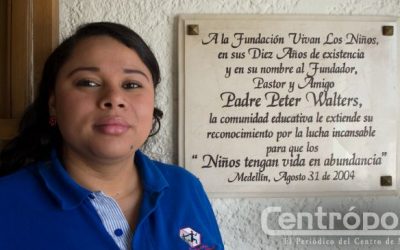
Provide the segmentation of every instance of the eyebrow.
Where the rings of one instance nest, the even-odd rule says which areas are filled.
[[[138,74],[142,75],[148,80],[150,80],[147,75],[143,72],[139,70],[126,68],[122,70],[124,71],[122,72],[129,74]]]
[[[97,72],[101,70],[97,67],[78,67],[72,70],[72,71],[68,73],[68,77],[76,73],[77,72],[82,71],[86,71]]]
[[[96,67],[78,67],[74,69],[68,74],[68,77],[76,73],[77,72],[82,71],[99,72],[100,70],[100,68]],[[148,80],[150,80],[146,74],[143,71],[134,69],[126,68],[124,68],[123,71],[124,73],[129,74],[139,74],[143,76]]]

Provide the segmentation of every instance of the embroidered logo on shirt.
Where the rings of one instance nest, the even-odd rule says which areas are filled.
[[[180,230],[179,234],[181,239],[185,241],[191,247],[196,247],[200,245],[201,243],[201,235],[189,227],[181,229]]]

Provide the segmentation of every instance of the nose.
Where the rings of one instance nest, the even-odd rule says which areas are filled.
[[[107,88],[109,89],[105,89],[103,94],[100,100],[100,108],[105,109],[111,109],[124,108],[126,107],[126,103],[124,99],[123,95],[120,90],[113,89]]]

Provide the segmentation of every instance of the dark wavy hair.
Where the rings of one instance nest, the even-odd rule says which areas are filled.
[[[62,138],[59,129],[57,127],[51,127],[48,122],[49,116],[48,100],[55,87],[56,78],[61,68],[69,58],[73,50],[80,41],[86,38],[96,36],[108,36],[113,38],[135,51],[150,71],[153,79],[154,88],[156,88],[160,81],[160,72],[158,63],[154,55],[151,50],[138,34],[129,28],[123,25],[109,22],[99,22],[95,23],[90,23],[79,27],[74,34],[62,42],[51,54],[45,63],[40,84],[39,82],[38,94],[33,103],[27,107],[20,122],[19,127],[18,135],[8,143],[4,147],[0,154],[0,176],[9,174],[31,163],[49,159],[51,148],[58,147],[62,144]],[[162,111],[154,107],[153,118],[153,127],[150,136],[156,135],[160,128],[160,121],[163,115]]]

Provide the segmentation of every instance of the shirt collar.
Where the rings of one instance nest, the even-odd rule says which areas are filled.
[[[44,181],[46,186],[56,199],[56,200],[63,209],[72,209],[76,207],[82,203],[84,199],[88,197],[91,192],[77,184],[69,175],[59,160],[57,152],[54,148],[51,153],[51,161],[42,164],[39,168],[39,173]]]
[[[144,190],[153,193],[160,192],[169,186],[167,181],[162,173],[156,165],[154,161],[150,159],[139,150],[135,154],[135,162],[138,169],[142,184]]]
[[[52,194],[61,207],[61,208],[66,210],[75,208],[81,204],[91,193],[91,191],[84,188],[74,181],[67,172],[60,161],[56,151],[54,148],[51,153],[51,162],[41,162],[39,168],[39,173],[48,189]],[[143,188],[145,192],[154,193],[160,193],[169,186],[167,181],[154,162],[138,150],[135,154],[135,162],[139,172]]]
[[[158,206],[159,202],[161,198],[164,193],[163,191],[167,189],[169,185],[163,174],[154,161],[151,160],[141,152],[137,151],[135,155],[135,163],[138,168],[142,184],[143,190],[143,194],[141,202],[138,222],[137,229],[146,219]],[[137,240],[141,240],[136,237],[135,238]]]

